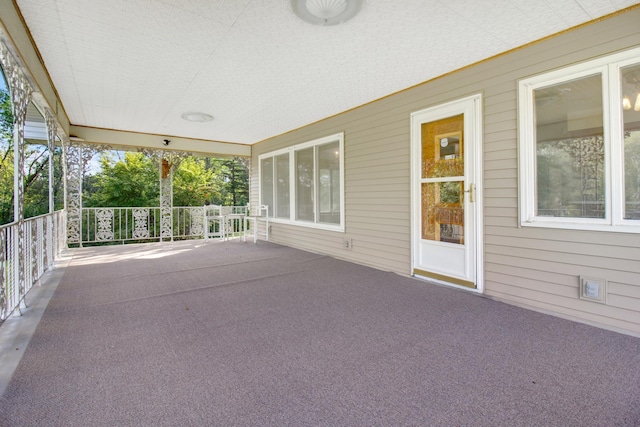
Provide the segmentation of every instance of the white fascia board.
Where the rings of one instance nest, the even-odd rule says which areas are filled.
[[[243,144],[175,137],[171,136],[140,133],[107,129],[103,129],[71,125],[70,130],[70,135],[78,138],[89,144],[103,144],[117,146],[184,151],[223,157],[236,156],[251,157],[251,146]],[[166,147],[162,142],[166,139],[170,140],[170,144]]]

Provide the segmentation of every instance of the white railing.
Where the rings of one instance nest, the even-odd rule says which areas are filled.
[[[87,244],[148,242],[161,240],[161,214],[159,207],[120,207],[98,208],[82,208],[82,243]],[[218,223],[213,223],[208,220],[211,206],[202,207],[173,207],[172,240],[198,239],[216,237],[227,238],[244,236],[246,226],[244,218],[248,213],[247,206],[226,206],[218,207],[220,217],[224,219]]]
[[[82,234],[81,239],[83,243],[115,242],[136,241],[159,240],[160,236],[160,207],[137,207],[135,208],[82,208]]]
[[[64,211],[57,212],[28,219],[23,222],[21,231],[18,224],[14,223],[0,227],[0,321],[4,320],[23,304],[25,295],[38,281],[46,271],[52,268],[53,264],[66,246],[66,228]],[[18,240],[22,234],[21,245]]]

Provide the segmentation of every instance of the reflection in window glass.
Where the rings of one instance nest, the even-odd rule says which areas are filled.
[[[314,147],[296,151],[296,219],[306,221],[314,221]]]
[[[269,206],[269,215],[272,215],[273,213],[274,200],[273,195],[274,190],[273,185],[273,157],[267,157],[269,158],[262,159],[260,167],[261,193],[261,204]]]
[[[624,186],[625,204],[624,219],[631,220],[640,220],[640,64],[632,65],[621,69],[621,79],[624,132]]]
[[[290,218],[289,186],[290,182],[289,177],[289,154],[287,153],[275,157],[276,165],[276,204],[274,216],[280,218]]]
[[[464,244],[464,218],[463,181],[447,181],[449,182],[427,183],[422,183],[422,239],[459,244]]]
[[[605,218],[604,139],[603,122],[602,87],[602,76],[598,74],[534,90],[536,134],[536,182],[537,216],[588,218]]]
[[[339,142],[334,143],[326,144],[318,147],[318,168],[319,206],[320,222],[325,223],[340,224],[340,173]]]

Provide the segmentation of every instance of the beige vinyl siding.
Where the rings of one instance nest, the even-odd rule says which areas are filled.
[[[402,274],[411,274],[410,114],[415,111],[478,93],[482,94],[483,104],[483,209],[484,293],[490,297],[521,306],[640,335],[640,234],[518,227],[518,156],[517,97],[517,80],[640,45],[640,8],[636,7],[622,13],[510,52],[363,106],[258,144],[253,147],[254,167],[260,154],[339,132],[345,132],[345,165],[346,233],[340,233],[273,223],[272,241],[330,255]],[[602,278],[608,281],[607,305],[579,299],[579,276]],[[258,203],[257,168],[253,168],[252,203]],[[352,239],[353,247],[345,250],[343,239]]]

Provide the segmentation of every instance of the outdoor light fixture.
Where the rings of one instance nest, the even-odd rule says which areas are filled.
[[[362,6],[363,0],[292,0],[291,2],[294,13],[303,20],[311,24],[323,26],[336,25],[347,21],[352,18],[358,13]]]
[[[202,112],[187,112],[182,114],[181,118],[188,121],[197,122],[205,122],[212,121],[214,117],[210,115]]]

